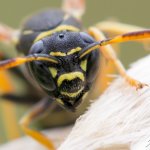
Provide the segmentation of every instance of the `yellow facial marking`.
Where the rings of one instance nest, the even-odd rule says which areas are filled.
[[[74,54],[75,53],[81,51],[81,47],[77,47],[77,48],[71,50],[66,54],[69,55]]]
[[[83,96],[82,98],[83,100],[87,97],[88,93],[87,91]]]
[[[58,32],[66,30],[71,31],[77,32],[81,31],[77,28],[73,26],[69,25],[61,25],[56,28],[52,30],[43,32],[37,36],[37,37],[34,42],[36,42],[42,39],[55,33]]]
[[[82,61],[80,65],[80,66],[82,69],[83,70],[86,72],[87,68],[87,59],[86,59]]]
[[[61,104],[64,105],[64,103],[61,99],[57,98],[56,101]]]
[[[79,47],[72,49],[68,52],[66,53],[58,51],[56,52],[51,52],[50,55],[53,56],[65,56],[73,54],[77,52],[81,51],[81,48]]]
[[[84,57],[86,55],[92,51],[100,47],[98,46],[100,45],[96,45],[96,46],[90,48],[81,55],[80,58]]]
[[[69,80],[70,81],[76,78],[78,78],[82,80],[83,82],[85,79],[83,73],[79,72],[70,72],[72,73],[67,73],[60,76],[57,81],[57,85],[60,86],[64,80]]]
[[[53,56],[66,56],[66,53],[60,52],[51,52],[50,55]]]
[[[67,92],[61,92],[62,95],[65,95],[72,98],[75,97],[76,97],[82,92],[83,88],[82,87],[79,91],[71,93]]]
[[[52,67],[49,67],[49,69],[51,73],[53,78],[55,78],[57,76],[57,72],[56,68]]]

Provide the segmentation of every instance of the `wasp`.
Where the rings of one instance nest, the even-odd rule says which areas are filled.
[[[31,122],[43,114],[48,109],[52,109],[54,101],[64,108],[70,111],[75,111],[91,88],[97,76],[99,68],[99,63],[101,54],[115,65],[118,71],[121,75],[129,84],[137,89],[140,89],[147,85],[136,80],[127,74],[122,64],[109,44],[124,42],[143,39],[150,38],[150,30],[143,30],[124,34],[116,36],[113,38],[105,38],[104,34],[95,26],[91,27],[86,30],[83,29],[81,22],[81,18],[85,8],[85,0],[80,0],[76,1],[70,0],[65,0],[63,4],[63,9],[51,9],[40,12],[33,15],[26,20],[19,31],[14,30],[1,24],[2,29],[0,33],[0,42],[8,42],[14,45],[18,53],[24,54],[25,55],[0,61],[0,70],[4,70],[16,67],[25,63],[24,73],[29,82],[36,81],[38,87],[44,91],[46,96],[35,105],[22,119],[20,123],[22,128],[25,133],[38,141],[46,147],[51,150],[55,149],[52,141],[42,134],[29,128]],[[12,101],[18,101],[15,95],[8,94],[1,96],[7,98],[12,99]]]

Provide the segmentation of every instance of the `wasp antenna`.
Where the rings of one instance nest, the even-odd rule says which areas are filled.
[[[81,49],[83,50],[79,52],[79,57],[80,59],[84,57],[84,56],[97,49],[98,47],[99,49],[99,44],[101,43],[98,42],[97,42],[90,44],[90,45],[83,49]]]
[[[48,55],[42,54],[32,54],[34,55],[29,55],[24,57],[20,57],[9,59],[2,61],[0,61],[0,70],[3,70],[15,67],[28,62],[37,61],[46,61],[57,64],[58,62],[56,58]]]
[[[131,32],[117,36],[113,38],[100,41],[100,46],[104,46],[109,44],[118,43],[130,41],[139,40],[143,39],[150,38],[150,29],[146,29],[148,30],[137,31],[135,32]]]

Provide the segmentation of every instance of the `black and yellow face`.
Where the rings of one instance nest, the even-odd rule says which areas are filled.
[[[36,42],[31,48],[30,53],[35,53],[48,54],[53,57],[57,58],[58,62],[57,64],[46,62],[33,62],[29,64],[31,72],[40,85],[49,95],[57,100],[60,105],[71,110],[74,110],[76,106],[80,103],[84,94],[88,92],[96,76],[98,68],[99,55],[99,51],[92,45],[95,43],[94,39],[87,34],[82,32],[70,32],[65,31],[56,33],[48,37],[46,37],[41,40]],[[95,51],[90,52],[91,48],[91,44]]]

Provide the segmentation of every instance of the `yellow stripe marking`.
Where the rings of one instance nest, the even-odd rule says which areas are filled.
[[[66,54],[69,55],[74,54],[75,53],[81,51],[81,47],[77,47],[77,48],[71,50]]]
[[[74,98],[72,97],[76,97],[82,92],[83,88],[82,87],[79,91],[70,93],[68,92],[61,92],[62,95],[66,95],[66,96]]]
[[[65,56],[73,54],[78,52],[81,51],[81,47],[77,47],[77,48],[72,49],[68,52],[66,53],[58,51],[56,52],[51,52],[50,55],[53,56]]]
[[[66,53],[60,52],[51,52],[50,55],[53,56],[66,56]]]
[[[98,46],[100,45],[96,45],[96,46],[90,48],[83,53],[80,57],[80,59],[91,52],[92,51],[100,47]]]
[[[49,67],[49,69],[51,73],[53,78],[55,78],[57,76],[57,72],[56,68],[52,67]]]
[[[62,99],[57,98],[56,101],[62,105],[64,105],[64,101],[63,103]]]
[[[87,68],[87,60],[83,60],[80,65],[80,66],[82,69],[83,70],[86,72]]]
[[[58,32],[66,30],[71,31],[77,32],[81,31],[77,28],[73,26],[69,25],[61,25],[56,28],[52,30],[43,32],[37,36],[37,37],[34,42],[36,42],[42,39],[55,33]]]
[[[69,80],[70,81],[76,78],[80,78],[83,82],[84,81],[84,77],[83,73],[79,72],[70,72],[72,73],[67,73],[60,76],[57,81],[57,85],[60,86],[64,80]]]

